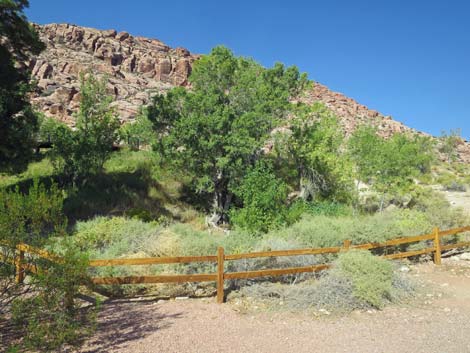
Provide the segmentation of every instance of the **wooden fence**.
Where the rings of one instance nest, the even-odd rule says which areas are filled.
[[[217,302],[221,304],[224,300],[224,280],[255,278],[267,276],[273,277],[285,275],[323,271],[332,265],[327,263],[309,266],[236,272],[225,272],[224,267],[225,261],[232,261],[257,258],[308,255],[333,254],[352,249],[361,249],[368,250],[382,248],[395,247],[399,245],[423,241],[432,241],[432,246],[420,250],[392,253],[381,256],[387,259],[405,258],[434,252],[434,264],[441,265],[441,251],[470,246],[470,241],[459,242],[442,245],[440,240],[444,237],[470,231],[470,226],[441,231],[436,227],[431,234],[397,238],[380,243],[371,243],[352,245],[350,240],[345,240],[341,247],[313,248],[230,254],[225,255],[223,247],[218,248],[217,255],[199,256],[164,257],[124,259],[90,260],[89,267],[136,265],[172,264],[181,263],[208,262],[217,264],[217,273],[172,275],[137,276],[117,277],[98,277],[92,278],[92,282],[97,285],[124,284],[178,283],[189,282],[217,282]],[[17,271],[16,282],[22,282],[27,271],[35,272],[34,268],[24,263],[25,253],[30,253],[54,261],[62,261],[58,257],[47,252],[23,244],[18,246],[15,263]]]

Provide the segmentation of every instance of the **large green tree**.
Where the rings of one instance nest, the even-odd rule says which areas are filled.
[[[153,106],[148,110],[150,119],[161,139],[161,148],[176,166],[184,170],[192,176],[198,191],[213,193],[213,212],[212,223],[227,222],[227,213],[232,201],[232,192],[249,169],[259,157],[270,131],[287,113],[290,107],[289,99],[297,94],[306,81],[306,75],[300,75],[296,67],[285,68],[282,64],[276,64],[273,68],[267,69],[250,59],[234,56],[230,50],[224,47],[215,47],[210,54],[203,57],[195,63],[190,77],[191,89],[187,91],[178,88],[164,96],[155,97]]]
[[[22,11],[29,5],[28,0],[0,0],[0,171],[13,171],[20,170],[25,167],[33,152],[34,134],[38,126],[37,118],[32,109],[28,100],[28,94],[32,87],[29,81],[29,73],[24,63],[30,55],[38,54],[44,47],[37,34],[27,20]]]

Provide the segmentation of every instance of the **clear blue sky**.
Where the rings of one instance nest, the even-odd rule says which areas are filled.
[[[325,0],[321,1],[293,0],[286,1],[246,0],[217,1],[99,0],[68,1],[64,0],[30,0],[30,9],[26,11],[30,20],[41,24],[63,22],[103,29],[126,30],[132,34],[157,38],[172,46],[183,46],[196,53],[208,53],[213,46],[223,44],[229,47],[238,55],[249,56],[268,67],[277,61],[290,65],[296,65],[311,78],[347,95],[368,106],[420,130],[439,135],[442,129],[461,128],[464,138],[470,137],[470,1],[398,0],[345,1]]]

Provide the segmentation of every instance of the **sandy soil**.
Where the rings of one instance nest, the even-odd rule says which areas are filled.
[[[452,191],[440,191],[445,197],[453,207],[460,207],[464,209],[467,213],[470,213],[470,192],[468,191],[464,192]]]
[[[411,305],[399,307],[390,307],[382,311],[355,312],[345,316],[327,316],[315,317],[311,313],[263,312],[239,313],[232,304],[217,305],[213,300],[180,300],[157,302],[151,300],[129,301],[116,301],[105,304],[99,318],[99,326],[96,333],[79,352],[120,352],[124,353],[155,352],[175,353],[194,352],[208,353],[213,352],[301,352],[396,353],[470,353],[470,261],[444,259],[443,266],[437,267],[431,263],[414,266],[410,274],[417,277],[424,286],[420,297]]]

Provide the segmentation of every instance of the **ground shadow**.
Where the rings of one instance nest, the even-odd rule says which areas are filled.
[[[117,300],[105,303],[100,311],[96,333],[88,340],[79,352],[84,353],[88,353],[111,352],[133,341],[139,340],[157,331],[171,326],[175,320],[183,316],[183,311],[170,315],[159,313],[159,308],[155,301],[151,300],[134,301],[128,300]]]

